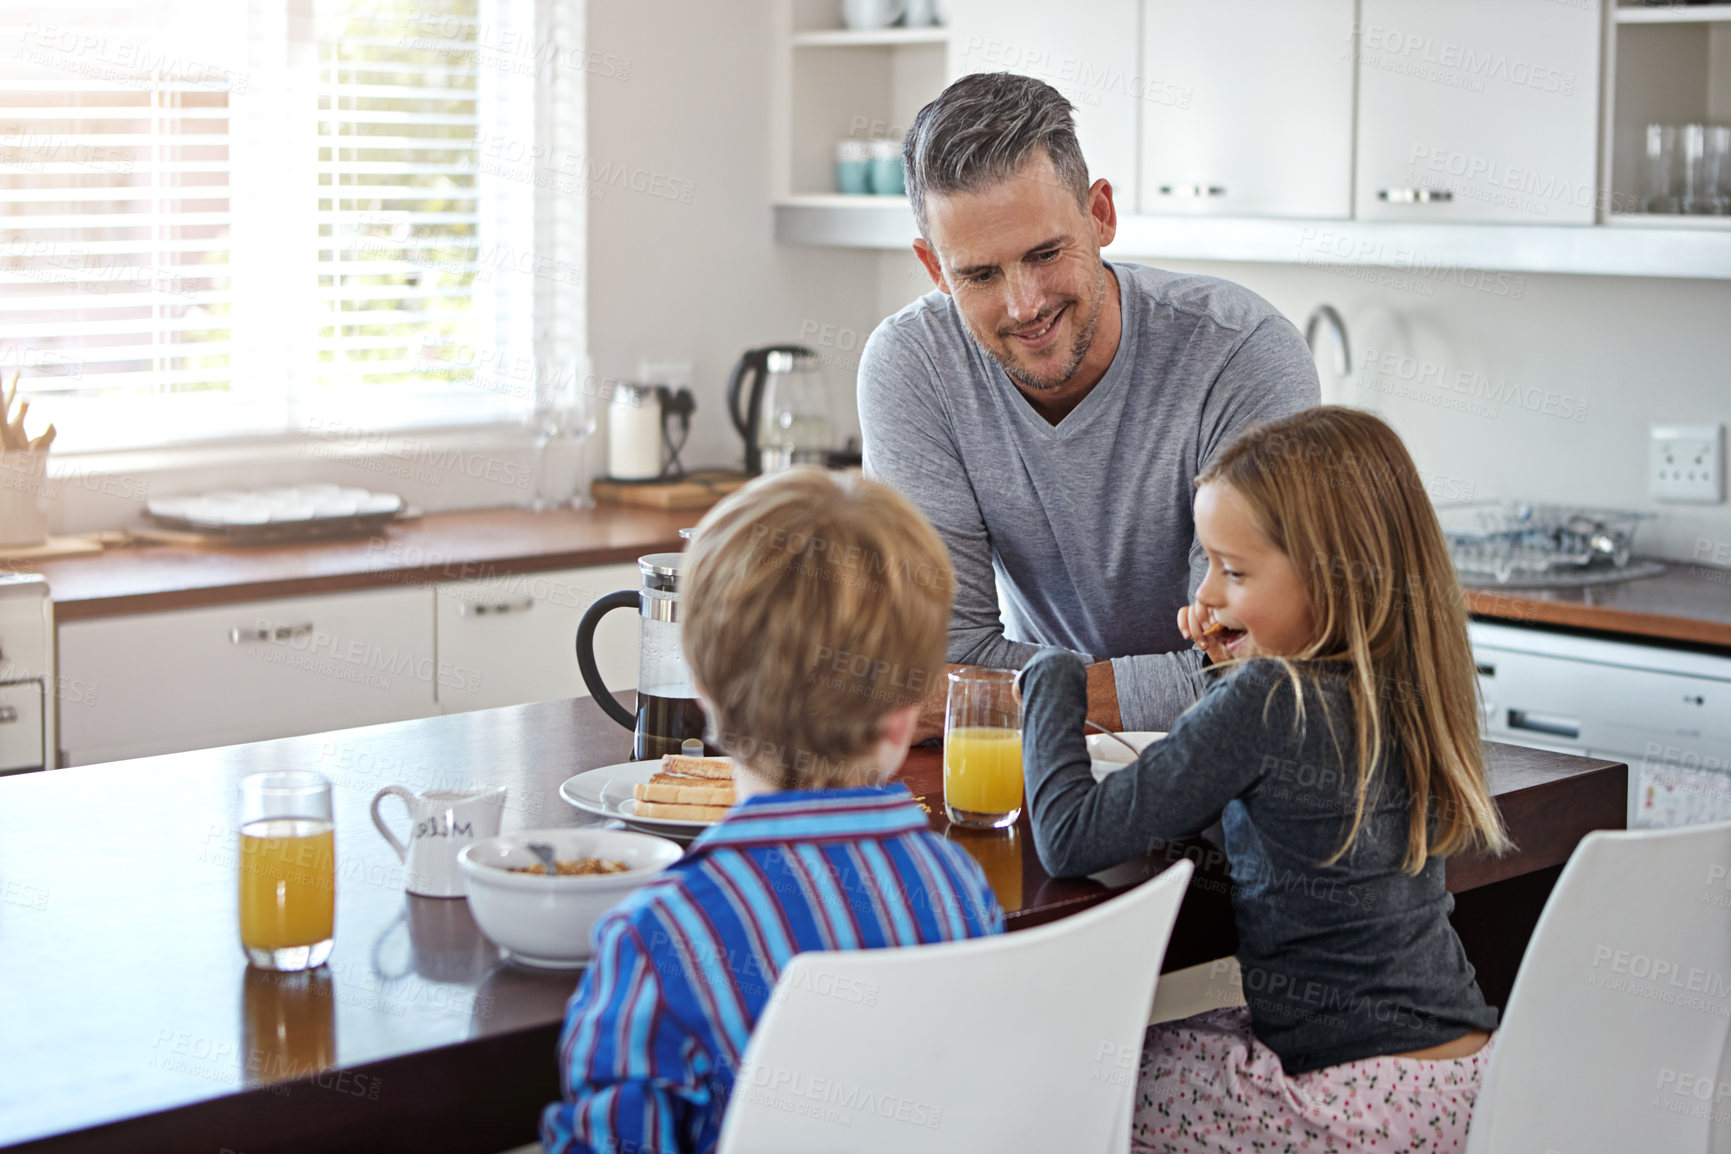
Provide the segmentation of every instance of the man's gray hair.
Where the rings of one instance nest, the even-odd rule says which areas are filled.
[[[1089,189],[1088,170],[1076,137],[1072,119],[1073,106],[1053,87],[1037,79],[1006,72],[970,74],[955,81],[918,113],[905,140],[903,152],[907,191],[921,236],[927,236],[925,197],[977,191],[1012,177],[1025,165],[1037,146],[1043,146],[1061,183],[1070,189],[1085,208]]]

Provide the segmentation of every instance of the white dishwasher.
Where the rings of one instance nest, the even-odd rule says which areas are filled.
[[[51,747],[48,738],[54,731],[53,697],[45,691],[52,685],[53,636],[52,610],[45,578],[38,574],[0,572],[0,774],[43,768],[50,764],[44,753]]]
[[[1652,645],[1614,641],[1531,628],[1472,621],[1469,628],[1481,692],[1485,735],[1494,740],[1627,762],[1630,768],[1629,827],[1668,827],[1731,819],[1731,657]]]

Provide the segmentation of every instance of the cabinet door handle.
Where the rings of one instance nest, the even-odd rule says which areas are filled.
[[[1159,191],[1161,195],[1201,198],[1223,196],[1227,191],[1223,186],[1213,185],[1190,184],[1186,185],[1159,185]]]
[[[233,627],[228,634],[232,644],[262,643],[276,641],[287,641],[295,638],[309,635],[315,630],[311,621],[286,625],[263,625],[252,628]]]
[[[1580,721],[1568,717],[1511,709],[1507,715],[1508,728],[1570,739],[1578,739],[1580,735]]]
[[[14,723],[20,718],[16,707],[10,705],[0,706],[0,724]]]
[[[496,602],[463,601],[459,605],[459,616],[478,616],[525,612],[535,607],[535,600],[531,597],[526,597],[516,601]]]
[[[1379,190],[1378,195],[1379,199],[1391,203],[1412,204],[1445,203],[1452,201],[1454,197],[1452,190],[1421,188],[1397,188]]]

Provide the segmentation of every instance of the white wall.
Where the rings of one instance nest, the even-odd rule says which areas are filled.
[[[769,4],[589,0],[589,48],[631,60],[626,80],[589,78],[589,140],[592,163],[645,169],[694,186],[690,203],[605,186],[589,206],[589,337],[595,372],[605,377],[634,379],[641,358],[693,361],[697,414],[685,460],[688,465],[741,465],[744,445],[725,414],[725,388],[729,372],[744,349],[775,343],[812,343],[825,355],[842,433],[858,430],[851,396],[859,341],[875,321],[877,253],[779,246],[773,240],[770,108],[773,42]]]
[[[1327,353],[1319,359],[1325,400],[1376,409],[1402,434],[1421,469],[1435,475],[1432,493],[1464,499],[1508,497],[1659,512],[1661,520],[1640,529],[1638,549],[1678,560],[1723,559],[1731,552],[1731,506],[1659,505],[1647,497],[1648,427],[1650,423],[1731,423],[1731,282],[1493,273],[1422,276],[1385,269],[1327,269],[1281,264],[1141,261],[1231,279],[1259,293],[1301,326],[1317,303],[1332,303],[1345,319],[1355,362],[1349,379],[1334,377]],[[913,256],[887,253],[880,256],[881,308],[888,312],[929,287],[909,274]],[[1138,259],[1108,248],[1110,259]]]

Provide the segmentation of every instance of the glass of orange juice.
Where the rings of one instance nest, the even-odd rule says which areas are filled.
[[[1023,803],[1022,742],[1020,707],[1013,694],[1015,670],[969,668],[950,672],[944,738],[944,792],[947,815],[954,824],[977,827],[1002,827],[1015,823]]]
[[[282,771],[250,775],[242,781],[239,849],[239,905],[241,942],[251,964],[266,970],[297,971],[321,966],[332,952],[334,916],[334,841],[330,783],[313,771]]]

